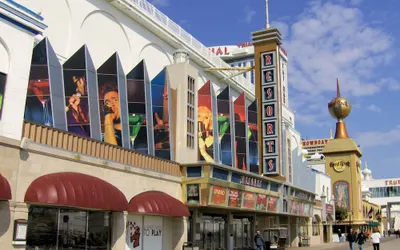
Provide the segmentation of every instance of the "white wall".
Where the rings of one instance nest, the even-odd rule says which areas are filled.
[[[323,189],[327,199],[326,197],[326,202],[329,203],[332,194],[331,185],[331,178],[325,174],[321,173],[317,173],[316,176],[316,181],[315,192],[318,196],[316,198],[317,200],[321,200],[320,194],[321,195],[323,191]]]
[[[29,71],[33,46],[34,35],[19,27],[0,18],[0,72],[7,74],[7,78],[4,96],[4,104],[0,124],[0,136],[6,137],[19,140],[21,138],[22,128],[22,122],[24,113]],[[8,13],[11,17],[13,15]]]
[[[118,52],[124,72],[127,74],[141,59],[145,59],[150,80],[152,79],[166,66],[173,62],[172,54],[177,49],[170,45],[135,21],[118,10],[106,1],[102,0],[90,0],[86,1],[76,0],[51,0],[29,1],[21,1],[22,3],[40,12],[49,27],[43,35],[48,37],[50,42],[61,61],[64,61],[74,54],[82,45],[87,44],[91,56],[96,68],[103,64],[114,52]],[[218,80],[212,75],[192,61],[190,62],[199,72],[199,88],[210,79],[217,84]]]

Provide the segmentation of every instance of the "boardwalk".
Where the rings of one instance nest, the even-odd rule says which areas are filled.
[[[349,247],[347,242],[343,242],[345,243],[337,243],[327,244],[305,248],[305,250],[349,250]],[[389,238],[387,237],[382,239],[382,241],[380,245],[380,250],[399,250],[400,248],[400,239],[396,239],[394,236]],[[364,250],[371,250],[374,248],[371,246],[369,246],[369,242],[367,242],[364,247]],[[354,250],[358,250],[358,246],[357,244]]]

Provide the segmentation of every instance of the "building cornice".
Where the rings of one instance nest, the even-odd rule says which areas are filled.
[[[42,34],[47,27],[47,26],[43,21],[43,17],[37,14],[25,7],[11,0],[0,0],[0,18],[4,19],[10,22],[27,31],[36,35],[38,34]]]
[[[173,47],[179,49],[185,49],[191,54],[191,59],[204,68],[209,68],[230,67],[230,66],[201,43],[178,25],[161,12],[146,0],[109,0],[107,1],[120,10],[128,16],[143,26],[168,43]],[[247,98],[251,101],[255,99],[254,85],[247,79],[240,75],[224,81],[239,93],[244,92]],[[223,71],[210,71],[210,73],[215,75],[219,79],[223,79],[230,76],[230,73]]]

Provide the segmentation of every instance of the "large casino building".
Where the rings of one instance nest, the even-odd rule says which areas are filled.
[[[315,228],[322,232],[323,219],[314,219],[314,206],[321,206],[321,193],[315,192],[315,173],[302,161],[301,137],[294,127],[294,115],[288,106],[286,69],[287,57],[281,46],[281,35],[275,28],[253,33],[255,56],[254,84],[245,76],[237,76],[222,82],[231,72],[207,70],[213,68],[231,66],[145,0],[88,0],[18,1],[6,0],[0,3],[0,249],[106,249],[179,250],[185,242],[195,242],[200,249],[236,249],[253,247],[254,231],[270,228],[285,228],[289,231],[285,246],[298,246],[299,233],[317,244],[323,241],[323,234],[313,234]]]

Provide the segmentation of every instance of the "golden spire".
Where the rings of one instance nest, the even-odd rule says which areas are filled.
[[[337,77],[337,87],[336,85],[337,89],[337,97],[340,97],[340,90],[339,81]]]
[[[333,118],[337,119],[336,128],[335,139],[338,138],[347,138],[349,137],[347,133],[346,126],[343,120],[351,113],[351,106],[347,99],[341,96],[340,92],[340,88],[339,81],[337,78],[337,87],[336,85],[337,96],[328,103],[328,108],[330,113]]]

